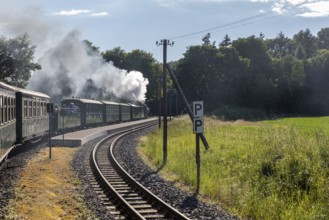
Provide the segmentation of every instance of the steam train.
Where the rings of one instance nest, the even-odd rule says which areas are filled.
[[[54,132],[64,129],[79,129],[134,120],[142,119],[147,117],[147,107],[143,106],[90,99],[75,98],[65,99],[61,101],[61,108],[52,108],[53,105],[50,105],[51,97],[43,93],[33,91],[19,88],[0,82],[0,159],[5,156],[9,149],[16,145],[26,141],[35,139],[49,132],[49,122]]]

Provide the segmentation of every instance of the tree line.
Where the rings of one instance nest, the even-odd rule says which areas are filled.
[[[309,29],[299,31],[292,38],[288,38],[281,31],[274,39],[266,39],[263,34],[242,38],[232,41],[227,34],[221,42],[211,41],[211,35],[207,34],[202,39],[201,44],[188,47],[182,58],[171,64],[189,102],[200,100],[204,100],[206,113],[230,119],[243,118],[251,119],[284,115],[329,115],[329,109],[329,42],[329,28],[323,28],[314,36]],[[162,65],[149,53],[138,49],[127,52],[118,47],[102,52],[89,41],[85,40],[85,44],[90,50],[102,56],[105,62],[111,62],[117,67],[123,69],[141,71],[149,81],[146,97],[146,104],[150,107],[151,113],[157,114],[159,106],[158,101],[161,94],[160,90],[162,71]],[[30,42],[27,33],[12,39],[0,38],[0,80],[16,86],[25,87],[27,84],[32,72],[43,67],[33,61],[35,48]],[[169,92],[172,85],[168,76]],[[178,109],[175,102],[171,107]]]
[[[209,33],[204,37],[201,45],[190,46],[185,53],[183,58],[175,63],[175,71],[179,81],[189,100],[204,100],[207,113],[230,118],[253,118],[270,117],[280,115],[328,115],[329,109],[329,28],[323,28],[314,37],[309,29],[301,30],[290,39],[281,32],[273,39],[265,39],[263,34],[252,36],[231,41],[227,34],[217,46],[215,42],[211,42]]]

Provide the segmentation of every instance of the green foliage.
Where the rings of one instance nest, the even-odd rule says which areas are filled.
[[[232,44],[231,41],[230,37],[226,34],[224,38],[219,45],[221,47],[227,47],[231,45]]]
[[[323,28],[317,33],[318,41],[318,48],[321,49],[325,49],[329,50],[329,28]]]
[[[287,56],[280,59],[273,59],[273,65],[275,66],[278,77],[275,82],[275,84],[277,95],[277,99],[278,99],[276,112],[282,114],[286,113],[290,114],[297,113],[302,113],[301,111],[304,107],[303,98],[305,97],[303,89],[304,87],[306,75],[305,77],[304,65],[303,62],[292,56]]]
[[[318,115],[323,115],[328,114],[329,110],[329,102],[328,98],[329,94],[329,89],[328,85],[329,79],[329,50],[320,50],[318,55],[311,58],[306,61],[305,66],[305,71],[306,77],[305,86],[307,90],[307,94],[305,95],[305,99],[308,108],[307,111],[313,114]]]
[[[260,120],[268,118],[266,112],[262,111],[263,110],[249,108],[237,107],[236,108],[232,107],[224,106],[226,107],[219,108],[219,109],[212,112],[213,115],[223,120],[230,120],[228,121],[237,120],[243,118],[246,120]]]
[[[113,62],[113,65],[121,69],[125,67],[126,63],[126,52],[122,49],[120,47],[116,47],[111,50],[106,50],[106,51],[102,53],[103,58],[108,62]]]
[[[0,37],[0,80],[12,85],[24,88],[28,83],[31,76],[31,72],[42,68],[38,63],[33,63],[35,48],[35,46],[32,46],[27,34],[23,34],[16,37],[12,39],[5,39],[4,37]]]
[[[309,58],[315,55],[316,54],[317,46],[317,42],[315,36],[312,35],[310,30],[308,29],[307,29],[304,31],[302,30],[298,32],[298,33],[294,35],[293,39],[296,46],[296,50],[298,49],[299,48],[304,52],[305,58]],[[296,53],[296,55],[300,55],[300,51],[298,54],[297,50]]]
[[[320,118],[287,118],[280,120],[266,121],[254,123],[242,121],[224,122],[206,119],[205,124],[205,135],[210,145],[210,149],[206,152],[202,151],[201,160],[201,194],[209,198],[215,203],[223,205],[233,213],[247,219],[329,219],[329,213],[328,205],[329,199],[329,154],[327,148],[329,144],[329,116]],[[190,185],[193,191],[196,186],[195,141],[190,122],[188,118],[182,119],[180,118],[169,124],[168,143],[168,162],[164,168],[164,172],[172,172],[177,176],[176,180],[186,185]],[[162,146],[160,130],[148,137],[147,142],[143,144],[142,150],[155,166],[161,166]]]
[[[293,45],[293,41],[287,37],[285,36],[283,32],[280,32],[275,39],[267,39],[265,42],[269,51],[270,55],[274,58],[279,58],[283,57],[287,55],[291,55],[294,47]]]
[[[159,84],[156,79],[161,76],[162,70],[161,65],[153,58],[152,54],[146,52],[142,50],[134,50],[130,52],[126,52],[119,47],[117,47],[110,50],[108,50],[102,53],[104,59],[108,62],[112,62],[116,67],[130,71],[137,71],[142,72],[144,77],[148,79],[149,83],[147,87],[146,100],[147,104],[150,108],[150,112],[154,114],[158,111],[158,106],[157,101],[158,97],[158,88]]]
[[[88,41],[89,40],[84,40],[83,43],[85,44],[89,55],[98,54],[100,54],[99,47],[93,45],[92,42]]]
[[[177,68],[177,77],[184,91],[189,91],[186,94],[188,99],[191,100],[206,99],[213,95],[212,91],[213,87],[209,84],[215,84],[217,90],[220,85],[221,81],[220,71],[218,65],[218,60],[221,55],[215,47],[206,45],[201,46],[194,46],[189,48],[185,54],[185,58],[179,61]]]
[[[202,38],[202,45],[189,46],[183,57],[177,62],[174,71],[189,102],[197,100],[202,100],[206,103],[205,110],[209,115],[219,113],[224,108],[233,109],[234,114],[223,114],[228,118],[249,118],[251,110],[265,113],[265,117],[271,117],[275,115],[329,115],[328,88],[329,79],[328,52],[327,47],[329,36],[328,28],[322,28],[317,37],[312,35],[309,29],[299,31],[291,40],[281,32],[273,39],[265,39],[263,35],[259,37],[252,36],[245,38],[240,38],[232,42],[226,34],[218,49],[211,41],[209,33]]]

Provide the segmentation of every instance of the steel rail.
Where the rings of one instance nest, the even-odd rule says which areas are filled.
[[[122,212],[126,212],[127,218],[138,219],[146,219],[142,214],[131,205],[129,203],[124,197],[120,195],[108,180],[102,172],[100,167],[97,161],[97,153],[101,146],[105,143],[112,138],[113,139],[109,149],[108,155],[110,162],[114,169],[122,179],[133,190],[145,200],[152,204],[152,210],[153,208],[164,214],[165,218],[178,219],[189,219],[177,210],[169,205],[151,192],[139,183],[130,175],[125,171],[115,158],[113,151],[116,144],[124,137],[132,133],[146,128],[150,126],[153,126],[157,123],[155,123],[151,125],[146,125],[135,128],[128,129],[114,134],[107,137],[101,140],[95,147],[92,152],[91,157],[91,161],[93,168],[94,173],[100,181],[99,185],[101,185],[108,196],[115,197],[116,203],[118,203]]]

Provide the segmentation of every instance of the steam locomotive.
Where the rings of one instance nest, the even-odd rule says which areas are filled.
[[[48,133],[50,123],[52,127],[52,131],[58,131],[64,129],[79,129],[109,124],[113,123],[117,123],[146,118],[148,110],[146,106],[140,106],[132,104],[118,103],[114,102],[89,99],[75,98],[65,99],[61,101],[61,109],[54,107],[50,103],[51,97],[43,93],[33,91],[19,88],[0,82],[0,160],[10,148],[25,141],[32,140]]]

